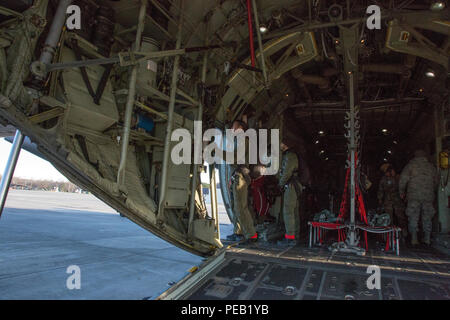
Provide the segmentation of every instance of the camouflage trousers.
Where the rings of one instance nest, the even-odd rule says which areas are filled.
[[[255,230],[253,218],[248,205],[248,191],[249,185],[241,172],[236,172],[233,178],[231,185],[232,195],[233,195],[234,231],[237,234],[242,234],[247,239],[248,239],[255,235],[256,231]]]
[[[409,224],[408,222],[410,232],[417,232],[418,223],[421,211],[422,211],[422,226],[424,232],[432,232],[432,219],[435,214],[435,210],[432,202],[430,201],[409,200],[407,205],[406,214],[408,217]]]
[[[395,224],[403,230],[407,231],[408,227],[408,219],[406,215],[405,214],[405,208],[403,204],[401,203],[389,202],[387,201],[383,204],[385,212],[389,214],[390,215],[391,225],[395,225],[394,216],[398,222]]]
[[[284,222],[287,235],[294,235],[297,239],[299,235],[300,226],[298,210],[299,200],[298,202],[298,197],[294,184],[290,183],[285,190],[282,197],[282,215]]]

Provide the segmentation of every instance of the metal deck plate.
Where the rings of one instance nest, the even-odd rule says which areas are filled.
[[[185,295],[184,299],[255,299],[259,300],[292,299],[318,300],[322,299],[339,300],[347,299],[364,300],[439,299],[450,300],[450,262],[449,257],[431,248],[403,249],[401,256],[382,252],[379,248],[370,250],[365,256],[338,253],[333,254],[325,248],[294,247],[282,250],[269,246],[254,244],[227,249],[224,263],[220,264],[207,278],[200,282]],[[370,265],[378,265],[381,270],[381,288],[369,290],[366,284],[369,275],[366,268]]]

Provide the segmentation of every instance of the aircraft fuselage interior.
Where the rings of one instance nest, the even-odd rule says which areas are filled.
[[[450,149],[449,98],[450,16],[445,1],[415,0],[390,1],[306,0],[147,0],[0,0],[0,123],[7,136],[13,127],[34,143],[40,156],[49,161],[71,181],[90,192],[140,226],[183,249],[207,257],[222,247],[217,199],[219,189],[230,221],[236,221],[229,184],[234,169],[227,163],[209,165],[212,206],[207,210],[200,177],[204,164],[174,164],[170,152],[178,143],[170,139],[173,131],[182,128],[194,134],[196,120],[201,122],[202,133],[209,129],[227,130],[237,119],[253,129],[279,129],[280,142],[286,141],[299,158],[299,173],[303,191],[299,201],[300,232],[307,243],[309,221],[322,210],[339,213],[344,191],[350,183],[362,198],[367,212],[378,208],[377,190],[383,164],[389,163],[399,174],[417,150],[422,149],[440,176],[434,204],[437,212],[433,220],[433,234],[448,234],[450,228],[448,174],[443,158]],[[276,220],[281,211],[275,191],[267,213]],[[283,235],[283,230],[270,233],[264,226],[261,233],[268,241],[277,240],[275,234]],[[349,167],[356,178],[354,184],[348,181]],[[272,181],[276,176],[265,176],[268,185]],[[80,9],[80,22],[76,10],[73,5]]]

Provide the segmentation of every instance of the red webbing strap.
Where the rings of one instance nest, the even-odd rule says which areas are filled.
[[[350,168],[348,168],[346,172],[345,182],[343,195],[342,198],[340,208],[340,212],[338,218],[339,220],[343,220],[345,213],[347,205],[348,188],[348,184],[350,175]]]
[[[365,242],[366,250],[368,250],[368,244],[367,235],[367,231],[364,230],[365,238]]]
[[[252,17],[252,13],[251,0],[247,0],[247,11],[248,25],[249,39],[250,53],[251,57],[251,61],[252,67],[255,67],[256,63],[255,62],[255,53],[253,39],[253,34]]]
[[[344,234],[345,232],[340,228],[339,227],[343,226],[342,224],[338,223],[318,222],[310,222],[311,225],[315,228],[317,228],[317,236],[320,243],[323,243],[324,238],[326,229],[322,233],[320,227],[323,227],[329,229],[333,229],[338,231],[338,237],[341,242],[340,238],[344,239]]]
[[[285,234],[285,237],[286,239],[295,240],[295,235],[291,235]]]
[[[346,234],[344,229],[338,229],[338,242],[344,242],[346,238]]]
[[[355,190],[357,199],[358,206],[358,210],[360,214],[361,220],[363,222],[367,225],[368,224],[367,219],[367,217],[364,203],[361,191],[359,187],[359,182],[358,184],[356,180],[355,182],[355,186],[356,186]],[[358,158],[358,153],[355,153],[355,162],[357,162]]]
[[[361,221],[365,223],[366,225],[368,224],[367,219],[367,217],[364,203],[361,192],[358,185],[356,187],[356,193],[358,205],[358,210],[360,214]]]
[[[337,228],[343,225],[338,223],[320,222],[311,222],[311,225],[314,227],[323,227],[333,229],[331,228],[337,229],[339,229]]]
[[[346,212],[348,200],[348,193],[351,168],[347,168],[346,173],[345,181],[344,190],[341,202],[338,219],[342,221],[344,217]],[[355,180],[355,195],[357,199],[358,210],[360,214],[361,221],[363,221],[367,226],[367,216],[363,199],[362,194],[359,187],[359,185]],[[355,162],[357,162],[358,158],[358,153],[355,153]]]

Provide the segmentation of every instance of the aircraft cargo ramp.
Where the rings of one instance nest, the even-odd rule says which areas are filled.
[[[308,248],[304,246],[292,247],[284,250],[259,244],[251,244],[227,248],[215,257],[208,260],[197,270],[161,295],[158,299],[217,300],[263,300],[269,299],[300,300],[407,300],[450,299],[450,263],[448,256],[434,249],[426,248],[404,249],[400,256],[383,252],[378,248],[369,249],[365,256],[330,252],[326,247]],[[381,273],[381,285],[379,290],[375,289],[369,290],[366,283],[371,274],[366,272],[369,265],[379,266]]]

